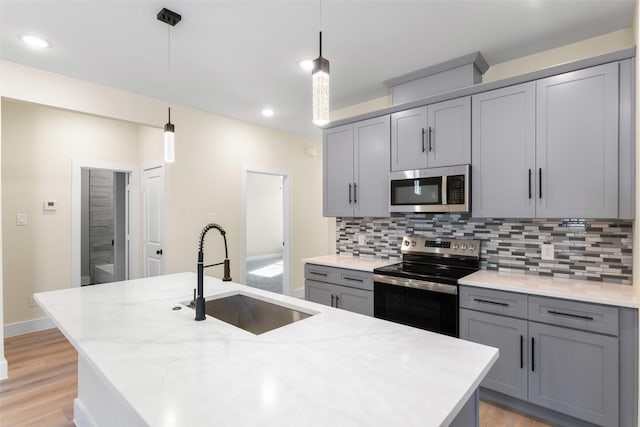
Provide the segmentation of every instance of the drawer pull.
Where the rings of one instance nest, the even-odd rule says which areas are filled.
[[[593,317],[589,316],[573,314],[569,313],[565,313],[552,310],[547,310],[548,313],[551,314],[569,317],[587,320],[593,321],[594,319]]]
[[[508,307],[510,305],[507,303],[501,302],[488,300],[476,298],[474,298],[474,301],[482,303],[485,303],[497,305]]]
[[[363,279],[359,279],[347,277],[343,277],[344,279],[345,280],[359,282],[363,282]]]
[[[340,297],[336,295],[335,298],[335,307],[338,308],[339,308],[339,303]]]
[[[313,271],[309,271],[310,274],[319,275],[317,276],[322,276],[326,277],[327,275],[327,273],[322,273]]]
[[[331,296],[331,307],[334,307],[334,298],[335,298],[333,294]]]

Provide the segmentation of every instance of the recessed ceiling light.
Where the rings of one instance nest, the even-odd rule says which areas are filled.
[[[303,60],[299,62],[300,67],[304,70],[307,71],[311,71],[313,67],[313,60],[307,59],[308,60]]]
[[[30,47],[36,49],[40,49],[47,48],[51,46],[49,42],[40,37],[33,35],[19,35],[20,39],[24,42]]]
[[[275,110],[271,108],[266,108],[261,111],[263,112],[261,112],[264,117],[271,117],[275,115]]]

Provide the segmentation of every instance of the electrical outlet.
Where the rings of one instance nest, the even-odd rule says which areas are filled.
[[[38,305],[35,300],[32,294],[30,297],[29,295],[29,306],[32,307],[36,307]]]
[[[208,213],[207,216],[207,222],[210,223],[215,223],[215,213]]]
[[[19,226],[26,226],[28,223],[27,218],[27,214],[23,213],[19,213],[17,214],[16,215],[16,225]]]
[[[541,247],[541,256],[542,260],[554,260],[554,245],[552,244],[542,244]]]
[[[365,245],[366,243],[366,235],[362,233],[361,232],[358,236],[358,244],[361,245]]]

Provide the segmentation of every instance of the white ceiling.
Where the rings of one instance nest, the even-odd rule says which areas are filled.
[[[320,131],[311,124],[311,77],[297,66],[300,60],[318,56],[319,1],[212,1],[144,0],[116,1],[0,0],[0,58],[125,90],[315,138],[319,137]],[[323,0],[322,5],[323,55],[331,62],[331,108],[336,109],[385,95],[388,90],[382,81],[479,50],[490,65],[631,26],[635,0],[469,0],[377,1]],[[156,14],[163,6],[182,14],[182,21],[171,29],[171,74],[168,73],[168,25],[156,20]],[[42,51],[29,50],[17,37],[25,33],[35,33],[52,42],[52,47]],[[271,119],[262,118],[260,111],[265,106],[273,106],[278,113]],[[162,125],[166,118],[158,117],[158,126]]]

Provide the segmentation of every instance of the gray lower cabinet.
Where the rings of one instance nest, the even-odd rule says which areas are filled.
[[[467,164],[471,162],[471,104],[470,97],[463,97],[391,114],[391,171],[398,171]]]
[[[499,358],[480,385],[491,393],[488,398],[531,412],[564,425],[580,425],[584,422],[602,426],[630,426],[632,421],[637,419],[638,335],[637,310],[480,288],[460,286],[460,338],[499,348]]]
[[[505,317],[497,315],[473,311],[474,310],[460,309],[460,334],[461,338],[471,341],[488,345],[499,349],[499,357],[481,384],[483,386],[514,397],[522,399],[527,399],[528,352],[526,350],[528,340],[527,321],[519,319],[511,319],[505,323]]]
[[[305,299],[321,304],[365,315],[373,316],[373,284],[372,273],[310,264],[305,265]]]
[[[390,158],[390,117],[387,115],[326,130],[323,135],[323,216],[360,217],[385,217],[389,215],[388,206],[388,174]]]
[[[530,402],[603,426],[618,426],[618,383],[619,379],[618,364],[618,339],[614,337],[533,322],[529,322],[529,328],[531,361],[530,366],[528,398]]]

